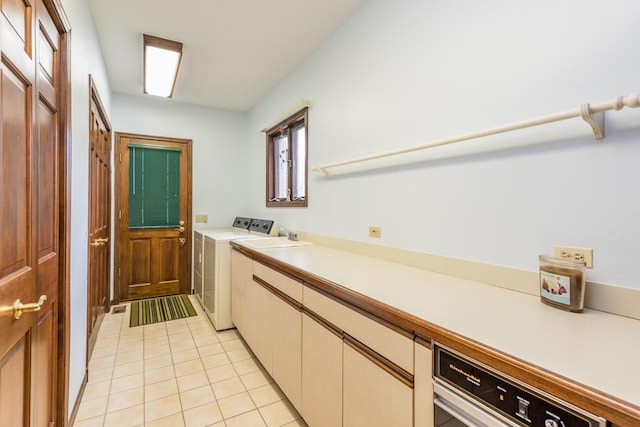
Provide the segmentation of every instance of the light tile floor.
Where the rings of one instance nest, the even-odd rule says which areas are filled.
[[[125,427],[130,426],[205,427],[281,427],[307,426],[250,351],[235,329],[215,333],[196,299],[191,295],[192,304],[198,312],[198,316],[161,323],[129,328],[129,304],[124,313],[105,315],[89,365],[88,382],[74,423],[74,427]]]

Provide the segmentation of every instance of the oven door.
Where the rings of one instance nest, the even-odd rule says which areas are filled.
[[[517,424],[512,423],[502,419],[491,413],[473,401],[434,381],[434,409],[435,427],[517,427]]]

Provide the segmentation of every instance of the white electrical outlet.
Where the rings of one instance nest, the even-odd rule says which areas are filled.
[[[593,249],[589,248],[583,248],[564,246],[554,246],[553,251],[553,256],[557,258],[564,259],[568,259],[577,261],[581,261],[585,262],[587,268],[593,268]]]

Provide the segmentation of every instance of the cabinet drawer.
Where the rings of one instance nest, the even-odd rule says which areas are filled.
[[[303,286],[302,283],[288,277],[258,262],[254,261],[253,264],[253,274],[301,304],[302,302],[302,290]]]
[[[413,340],[390,328],[306,286],[303,289],[303,305],[310,310],[358,340],[373,350],[411,374],[414,374],[414,355]]]

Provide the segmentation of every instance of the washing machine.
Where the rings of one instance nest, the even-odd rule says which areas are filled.
[[[194,230],[194,252],[193,285],[194,294],[217,332],[234,327],[231,321],[231,251],[230,240],[263,238],[271,236],[276,237],[278,233],[278,229],[274,221],[241,217],[236,217],[232,227],[227,229]]]

